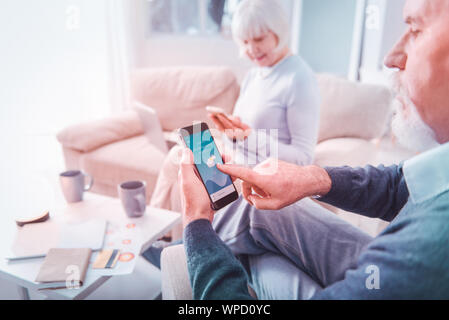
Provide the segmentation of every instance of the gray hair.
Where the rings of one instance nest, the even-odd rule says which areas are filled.
[[[290,34],[289,19],[280,0],[243,0],[238,6],[233,16],[232,25],[232,33],[235,41],[241,45],[244,40],[256,38],[269,31],[273,32],[277,36],[279,41],[276,50],[282,49],[288,45]]]

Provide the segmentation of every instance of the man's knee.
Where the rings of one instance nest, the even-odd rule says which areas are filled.
[[[250,272],[250,281],[259,299],[276,300],[301,300],[310,299],[316,293],[323,288],[306,273],[286,258],[277,254],[269,253],[257,256],[249,256],[248,261]]]

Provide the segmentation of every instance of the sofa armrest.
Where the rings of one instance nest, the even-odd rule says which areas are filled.
[[[193,299],[191,286],[188,274],[186,257],[184,247],[183,245],[165,247],[161,254],[162,294],[162,299],[167,300],[191,300]]]
[[[140,119],[135,111],[126,111],[119,114],[101,120],[97,120],[79,124],[73,125],[64,129],[58,133],[57,138],[64,148],[72,149],[81,152],[89,152],[105,145],[125,139],[133,137],[144,133]]]

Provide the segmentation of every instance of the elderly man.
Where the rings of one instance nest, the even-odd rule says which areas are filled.
[[[405,20],[409,28],[385,60],[386,67],[397,69],[396,85],[398,109],[393,126],[400,141],[416,146],[421,154],[399,166],[354,168],[321,168],[314,166],[303,167],[271,159],[252,169],[230,165],[219,165],[220,170],[242,180],[243,195],[249,203],[248,208],[234,216],[216,217],[212,228],[214,213],[210,208],[208,196],[193,170],[191,152],[185,149],[180,172],[183,199],[184,239],[194,297],[198,299],[249,299],[248,281],[260,299],[314,298],[320,299],[449,299],[449,36],[449,0],[408,0],[404,9]],[[327,212],[306,197],[313,197],[335,206],[367,216],[380,218],[392,222],[378,237],[372,238]],[[235,254],[247,254],[241,262],[235,258]],[[225,220],[236,220],[237,224],[224,223]],[[280,215],[276,210],[287,207]],[[225,239],[227,234],[233,234],[232,238]],[[295,206],[297,201],[303,202],[301,206]]]

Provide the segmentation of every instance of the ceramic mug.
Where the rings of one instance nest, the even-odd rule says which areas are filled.
[[[71,171],[66,171],[60,174],[60,182],[63,194],[67,202],[70,203],[79,202],[83,200],[83,192],[90,190],[93,185],[93,179],[90,175],[86,174],[79,170],[69,170]],[[85,177],[88,177],[90,181],[86,186],[85,182]]]
[[[121,183],[118,187],[118,193],[122,203],[124,209],[127,216],[132,218],[136,217],[140,217],[144,215],[146,208],[146,183],[143,181],[126,181],[128,182]]]

